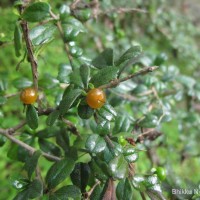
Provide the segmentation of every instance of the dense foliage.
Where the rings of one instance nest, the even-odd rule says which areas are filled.
[[[13,2],[2,0],[0,4],[0,109],[0,146],[1,170],[0,199],[48,199],[52,200],[61,199],[125,200],[138,199],[200,199],[200,191],[195,193],[193,189],[198,189],[200,183],[199,174],[199,153],[200,95],[199,66],[200,62],[198,41],[200,34],[198,15],[192,15],[194,10],[198,8],[199,3],[195,1],[140,0],[134,1],[95,0],[55,1],[40,1],[18,0]],[[190,189],[192,194],[173,194],[171,189]]]

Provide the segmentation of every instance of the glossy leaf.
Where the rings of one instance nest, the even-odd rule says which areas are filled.
[[[85,146],[88,151],[92,153],[99,153],[103,151],[106,147],[106,143],[104,139],[98,135],[94,134],[92,135],[90,135],[87,140]]]
[[[97,127],[96,131],[97,129],[97,133],[103,136],[104,135],[106,135],[110,133],[110,122],[106,120],[101,121],[100,123],[98,123]]]
[[[131,163],[136,161],[138,158],[138,153],[135,148],[132,147],[132,146],[128,146],[124,148],[123,153],[125,158],[127,162]]]
[[[26,121],[28,125],[31,129],[36,129],[38,126],[38,114],[34,106],[30,104],[31,105],[27,105],[26,117]]]
[[[49,189],[55,188],[58,184],[64,181],[71,173],[74,168],[75,164],[74,160],[73,160],[69,158],[66,158],[53,164],[47,173],[46,178],[46,182]]]
[[[128,164],[122,155],[115,157],[114,159],[109,162],[109,166],[112,173],[112,176],[117,179],[123,179],[127,176],[128,172]]]
[[[99,111],[98,109],[98,114],[104,119],[110,121],[114,121],[117,115],[117,113],[114,108],[110,105],[109,104],[105,104]]]
[[[83,90],[77,89],[73,89],[75,90],[71,90],[66,97],[64,97],[60,103],[59,108],[60,114],[62,115],[66,113],[67,113],[67,112],[70,108],[76,99],[81,95],[82,91]]]
[[[79,188],[74,185],[67,185],[69,186],[64,186],[59,189],[56,191],[50,194],[49,199],[50,200],[69,200],[67,199],[81,200],[81,192]]]
[[[106,49],[96,57],[96,58],[92,60],[92,65],[100,69],[106,67],[115,65],[114,64],[114,60],[113,49],[107,48],[109,49]]]
[[[35,3],[34,3],[27,7],[24,11],[22,15],[22,18],[27,21],[32,22],[39,22],[43,20],[48,19],[50,16],[50,5],[48,3],[42,2],[37,2]]]
[[[33,45],[39,45],[44,44],[49,42],[53,39],[55,31],[56,31],[56,26],[52,24],[44,24],[46,25],[41,25],[37,26],[30,30],[29,35]]]
[[[31,177],[37,166],[38,160],[41,154],[41,152],[39,151],[35,151],[33,155],[27,159],[25,163],[24,168],[27,172],[28,174],[28,178],[31,179]]]
[[[124,115],[120,115],[116,117],[115,124],[113,131],[114,135],[115,134],[122,132],[128,132],[130,128],[131,122],[128,116]]]
[[[117,76],[119,69],[113,66],[110,66],[103,68],[98,71],[95,75],[93,75],[90,82],[96,87],[97,87],[110,82],[110,81],[115,79],[116,77],[117,79]]]
[[[153,128],[157,126],[158,124],[158,117],[155,115],[149,114],[147,115],[146,115],[144,119],[139,122],[139,126],[147,128]]]

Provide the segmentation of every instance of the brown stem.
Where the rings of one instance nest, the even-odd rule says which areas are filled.
[[[28,151],[32,154],[36,151],[37,151],[36,149],[25,143],[19,140],[13,136],[8,133],[7,130],[1,129],[0,130],[0,134],[1,134],[7,138],[14,143],[17,144],[22,147]],[[46,158],[51,160],[58,161],[62,159],[56,156],[51,155],[44,152],[42,152],[42,156],[46,157]]]
[[[37,66],[38,68],[37,62],[34,56],[33,47],[31,41],[29,37],[29,31],[28,24],[25,20],[21,21],[21,25],[23,34],[25,41],[28,54],[28,58],[31,64],[32,73],[34,86],[37,91],[38,89],[38,75]]]
[[[73,67],[73,59],[71,55],[70,54],[68,44],[65,42],[63,30],[61,23],[56,15],[51,11],[50,13],[53,19],[57,20],[56,25],[59,31],[61,37],[63,41],[65,50],[71,66]]]
[[[150,66],[152,67],[147,67],[135,73],[129,75],[123,78],[117,79],[114,80],[107,84],[103,85],[98,88],[103,89],[105,89],[115,87],[119,85],[120,83],[128,80],[138,76],[140,75],[144,75],[150,72],[152,72],[159,68],[158,66]]]

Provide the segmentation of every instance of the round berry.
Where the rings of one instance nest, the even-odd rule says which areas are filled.
[[[155,172],[160,180],[162,181],[166,179],[166,170],[165,169],[161,167],[157,167]]]
[[[121,135],[118,139],[120,145],[121,144],[123,146],[125,146],[127,144],[127,140],[122,136]]]
[[[106,96],[104,92],[103,91],[103,90],[97,88],[93,88],[95,89],[92,89],[88,92],[86,97],[86,101],[89,106],[94,109],[100,108],[105,104],[106,100]]]
[[[37,99],[37,91],[33,88],[29,87],[31,88],[27,88],[23,89],[23,90],[20,95],[20,100],[25,104],[30,104],[34,103]]]

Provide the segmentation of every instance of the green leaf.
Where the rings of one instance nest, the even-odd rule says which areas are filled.
[[[56,31],[56,26],[53,24],[44,24],[46,25],[41,25],[37,26],[30,30],[29,35],[33,45],[39,45],[44,44],[49,42],[53,39],[55,31]]]
[[[59,128],[54,126],[52,127],[48,127],[37,132],[35,136],[39,138],[46,138],[55,137],[57,133],[59,130]]]
[[[50,200],[67,200],[71,199],[76,200],[81,200],[81,194],[82,196],[80,189],[74,185],[67,185],[69,186],[64,186],[53,193],[50,194],[49,199]]]
[[[29,156],[25,163],[24,168],[27,172],[28,174],[28,178],[31,179],[31,177],[34,171],[37,166],[38,160],[41,154],[42,153],[38,150],[39,151],[35,151],[33,155],[30,157]]]
[[[72,69],[70,65],[63,64],[62,63],[59,67],[57,79],[62,83],[69,83],[69,75],[72,71]]]
[[[22,35],[19,23],[16,23],[15,27],[14,36],[14,42],[15,50],[15,54],[18,58],[21,54],[20,52],[22,45]]]
[[[102,187],[99,185],[97,185],[94,189],[90,197],[90,200],[102,200],[102,197],[103,187]]]
[[[79,105],[78,108],[78,114],[80,118],[84,119],[88,119],[93,116],[94,112],[94,109],[91,108],[87,105]]]
[[[133,189],[130,182],[128,178],[124,179],[126,180],[121,180],[118,184],[116,190],[116,195],[118,199],[128,200],[133,199]]]
[[[113,130],[113,134],[116,134],[122,132],[128,132],[130,128],[131,122],[128,116],[124,115],[119,115],[121,116],[117,116],[115,121],[115,125]]]
[[[56,111],[51,112],[47,118],[46,123],[48,126],[52,126],[59,117],[60,113],[59,110],[54,110]]]
[[[34,199],[41,196],[43,192],[43,188],[42,183],[38,180],[36,179],[28,185],[27,188],[17,194],[17,196],[12,200],[23,200]]]
[[[2,96],[0,96],[0,105],[2,105],[6,103],[7,102],[7,98]]]
[[[70,149],[69,150],[70,146],[69,135],[67,132],[67,131],[68,130],[62,129],[61,130],[57,132],[56,137],[56,143],[64,150],[66,154],[68,153]]]
[[[62,115],[66,113],[67,113],[67,112],[70,108],[76,99],[81,95],[82,91],[83,90],[77,89],[73,89],[75,90],[72,90],[64,97],[60,103],[59,108],[60,114]]]
[[[0,147],[1,147],[5,144],[6,140],[6,137],[2,135],[0,135]]]
[[[104,139],[98,135],[96,134],[92,134],[94,135],[90,135],[87,140],[85,146],[87,150],[91,153],[99,153],[103,151],[106,147],[106,143]]]
[[[108,66],[113,66],[114,64],[114,60],[113,49],[107,48],[109,49],[106,49],[101,53],[94,59],[92,61],[92,65],[100,69]]]
[[[31,129],[36,129],[38,126],[38,114],[34,106],[30,104],[31,105],[27,105],[26,116],[26,121],[28,125]]]
[[[116,111],[114,109],[111,105],[107,104],[105,104],[99,111],[98,109],[98,114],[104,119],[110,121],[114,121],[117,115]]]
[[[47,183],[49,189],[55,188],[58,184],[64,181],[71,173],[74,168],[75,164],[74,160],[73,160],[69,158],[66,158],[53,164],[47,173],[46,179],[46,183]]]
[[[128,172],[128,164],[124,158],[123,155],[121,155],[114,158],[114,159],[109,162],[109,166],[112,173],[112,176],[117,179],[123,179],[127,176]]]
[[[84,163],[77,163],[73,171],[70,176],[71,178],[72,183],[78,187],[79,188],[80,188],[82,193],[85,192],[86,186],[87,186],[90,174],[90,169],[88,164]]]
[[[146,115],[144,119],[140,121],[138,125],[142,127],[149,128],[153,128],[157,126],[158,124],[158,117],[155,115],[150,114]]]
[[[108,164],[107,166],[106,162],[101,161],[96,158],[94,159],[92,159],[91,163],[90,161],[91,174],[92,172],[93,176],[100,180],[107,180],[110,175],[108,171]]]
[[[90,67],[87,65],[81,65],[80,68],[80,74],[83,84],[86,89],[88,88],[88,84],[90,76]]]
[[[61,22],[64,22],[66,18],[67,19],[70,15],[70,7],[69,6],[64,4],[64,5],[61,6],[59,10],[60,14],[60,18]]]
[[[13,80],[12,84],[15,88],[20,89],[21,89],[32,86],[33,83],[31,83],[33,82],[28,79],[23,77],[20,78],[16,78],[18,79]]]
[[[126,146],[123,150],[124,158],[125,156],[126,161],[130,163],[134,162],[138,159],[138,155],[139,156],[137,151],[136,150],[136,149],[131,146]]]
[[[50,16],[50,5],[48,3],[42,2],[37,2],[35,3],[34,3],[27,7],[24,11],[22,15],[22,18],[27,21],[30,22],[39,22],[43,20],[48,19]]]
[[[104,68],[103,68],[98,71],[92,78],[90,82],[96,87],[98,87],[104,84],[108,83],[112,80],[113,80],[117,78],[117,76],[119,69],[113,66],[109,66]]]
[[[40,138],[39,138],[38,142],[41,150],[49,154],[51,154],[59,157],[61,155],[61,151],[59,147],[54,144],[55,143],[50,142],[47,140]]]
[[[110,122],[106,120],[101,121],[99,124],[98,122],[97,129],[97,133],[103,136],[104,135],[106,135],[110,133]]]
[[[141,55],[142,51],[142,47],[140,45],[136,45],[132,47],[127,50],[118,60],[115,64],[117,65],[115,66],[118,66],[122,64],[127,61],[139,59],[137,58]]]
[[[70,75],[70,83],[71,83],[81,88],[85,88],[84,87],[80,73],[80,69],[79,68],[74,70],[73,71]]]

